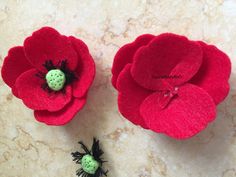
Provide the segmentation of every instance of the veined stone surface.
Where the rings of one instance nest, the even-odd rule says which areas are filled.
[[[67,35],[73,35],[83,40],[89,47],[91,53],[95,60],[97,69],[95,81],[88,95],[88,101],[84,109],[66,126],[58,127],[47,126],[38,122],[34,119],[32,110],[26,108],[20,100],[12,96],[10,89],[0,80],[0,177],[76,177],[75,172],[78,167],[72,160],[70,153],[80,148],[77,141],[82,140],[89,145],[91,145],[93,135],[100,139],[105,153],[105,158],[109,161],[106,166],[109,170],[109,177],[236,177],[236,59],[236,0],[68,0],[64,1],[56,0],[0,0],[0,66],[9,49],[13,46],[22,45],[24,39],[34,31],[44,26],[51,26],[55,28],[61,33]],[[202,40],[215,45],[227,53],[232,60],[231,90],[227,99],[218,106],[218,114],[217,119],[198,135],[188,140],[178,141],[160,134],[145,130],[129,122],[120,115],[117,108],[117,92],[111,85],[111,68],[115,52],[124,44],[132,41],[139,35],[145,33],[159,34],[164,32],[172,32],[185,35],[194,40]]]

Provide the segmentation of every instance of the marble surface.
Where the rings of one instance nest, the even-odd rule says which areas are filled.
[[[77,141],[82,140],[89,145],[94,135],[101,140],[105,154],[105,158],[110,162],[105,166],[110,170],[109,177],[236,177],[236,66],[236,0],[230,0],[88,0],[69,0],[65,1],[55,0],[0,0],[0,66],[10,47],[22,44],[25,37],[29,35],[35,30],[43,26],[52,26],[67,35],[73,35],[85,41],[88,45],[96,63],[97,69],[95,81],[90,91],[87,105],[68,125],[61,127],[49,127],[35,121],[32,112],[23,105],[21,101],[12,96],[9,88],[0,80],[0,177],[76,177],[75,172],[78,166],[73,163],[70,153],[79,148]],[[191,139],[183,141],[179,141],[145,130],[133,125],[121,116],[117,109],[116,101],[117,93],[110,83],[111,75],[110,71],[114,55],[120,46],[133,40],[142,33],[159,34],[163,32],[172,32],[186,35],[193,39],[203,40],[216,45],[230,56],[233,65],[230,82],[232,88],[229,96],[223,103],[218,106],[218,115],[216,121],[210,124],[207,129]]]

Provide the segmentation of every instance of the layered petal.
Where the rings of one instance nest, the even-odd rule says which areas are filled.
[[[120,74],[117,81],[117,88],[119,92],[118,100],[118,104],[119,110],[124,117],[125,117],[133,123],[141,126],[144,128],[148,128],[139,112],[140,106],[145,98],[152,93],[152,92],[139,86],[133,79],[130,72],[131,64],[127,64]]]
[[[168,89],[169,85],[175,86],[180,85],[186,82],[190,79],[196,74],[200,67],[202,63],[202,51],[201,47],[197,42],[189,41],[186,37],[168,33],[166,33],[158,36],[154,39],[146,46],[141,47],[136,53],[133,59],[133,65],[132,63],[131,73],[135,81],[139,84],[145,88],[153,90],[164,90]]]
[[[40,122],[42,122],[48,125],[53,125],[58,126],[63,125],[67,123],[72,120],[76,113],[82,109],[86,102],[86,98],[80,99],[73,98],[69,104],[67,105],[62,109],[56,112],[42,111],[35,111],[34,114],[35,118]]]
[[[46,61],[51,60],[55,66],[61,62],[61,61],[66,60],[68,65],[66,66],[71,70],[72,70],[76,69],[78,61],[78,58],[76,53],[72,46],[71,42],[68,38],[68,37],[61,35],[54,29],[49,27],[44,27],[34,33],[24,41],[24,45],[25,53],[27,58],[34,67],[41,71],[45,71],[44,65]]]
[[[18,47],[14,47],[9,50],[8,55],[4,60],[1,71],[1,74],[4,81],[9,87],[13,88],[16,80],[22,73],[32,68],[31,64],[28,61],[25,56],[23,47],[21,46],[16,46]]]
[[[44,80],[36,76],[38,71],[36,69],[32,69],[25,72],[18,77],[16,81],[16,88],[18,92],[18,96],[22,99],[25,105],[32,109],[36,110],[40,110],[57,111],[63,108],[66,104],[70,102],[71,98],[72,92],[71,86],[66,86],[65,91],[65,93],[61,92],[53,92],[49,93],[41,87],[45,82]]]
[[[173,98],[165,109],[159,109],[160,99],[163,96],[159,93],[154,93],[145,99],[141,105],[140,112],[146,123],[149,128],[156,132],[165,133],[173,138],[182,139],[188,138],[193,136],[202,130],[206,127],[208,123],[215,119],[216,113],[216,105],[211,97],[206,91],[199,87],[191,84],[185,84],[179,88],[177,97]]]
[[[73,37],[70,37],[70,39],[76,52],[77,52],[78,60],[78,65],[74,72],[76,73],[76,75],[77,79],[74,81],[73,86],[73,94],[74,96],[79,98],[84,96],[87,92],[93,81],[95,76],[95,64],[93,59],[89,52],[88,48],[85,43],[80,40]]]
[[[144,34],[144,35],[139,36],[135,41],[129,44],[127,44],[120,48],[118,52],[116,54],[113,62],[112,71],[113,76],[112,77],[112,83],[115,88],[116,86],[117,78],[122,70],[128,63],[132,63],[133,57],[135,53],[139,48],[148,44],[155,36],[153,35],[148,34]]]
[[[202,42],[198,42],[200,43],[203,50],[203,62],[197,74],[194,76],[190,82],[196,85],[197,85],[205,90],[211,95],[217,105],[218,104],[225,99],[224,98],[228,95],[229,89],[230,88],[229,83],[228,83],[231,71],[231,63],[229,57],[224,53],[214,46],[206,44]]]

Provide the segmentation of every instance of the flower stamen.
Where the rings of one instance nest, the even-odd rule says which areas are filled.
[[[43,65],[46,69],[49,72],[43,72],[39,71],[36,75],[36,76],[45,81],[42,85],[42,88],[50,93],[52,91],[56,91],[54,92],[60,91],[64,92],[65,90],[65,86],[71,84],[74,80],[78,79],[77,78],[73,72],[67,67],[67,60],[62,60],[60,61],[56,64],[53,63],[52,60],[47,60]]]
[[[54,91],[58,91],[62,89],[64,87],[66,80],[65,74],[59,69],[53,69],[51,70],[47,73],[45,79],[46,77],[46,81],[48,85],[48,87]]]

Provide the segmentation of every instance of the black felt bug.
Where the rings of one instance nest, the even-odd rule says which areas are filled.
[[[76,163],[81,165],[81,168],[76,171],[77,176],[80,177],[99,177],[104,175],[107,176],[108,171],[105,171],[102,167],[103,163],[105,162],[101,156],[102,156],[104,152],[100,149],[99,142],[100,141],[95,138],[93,140],[93,144],[91,150],[90,150],[80,141],[79,143],[84,151],[85,152],[78,152],[78,151],[71,153],[73,157],[73,161],[77,162]]]

